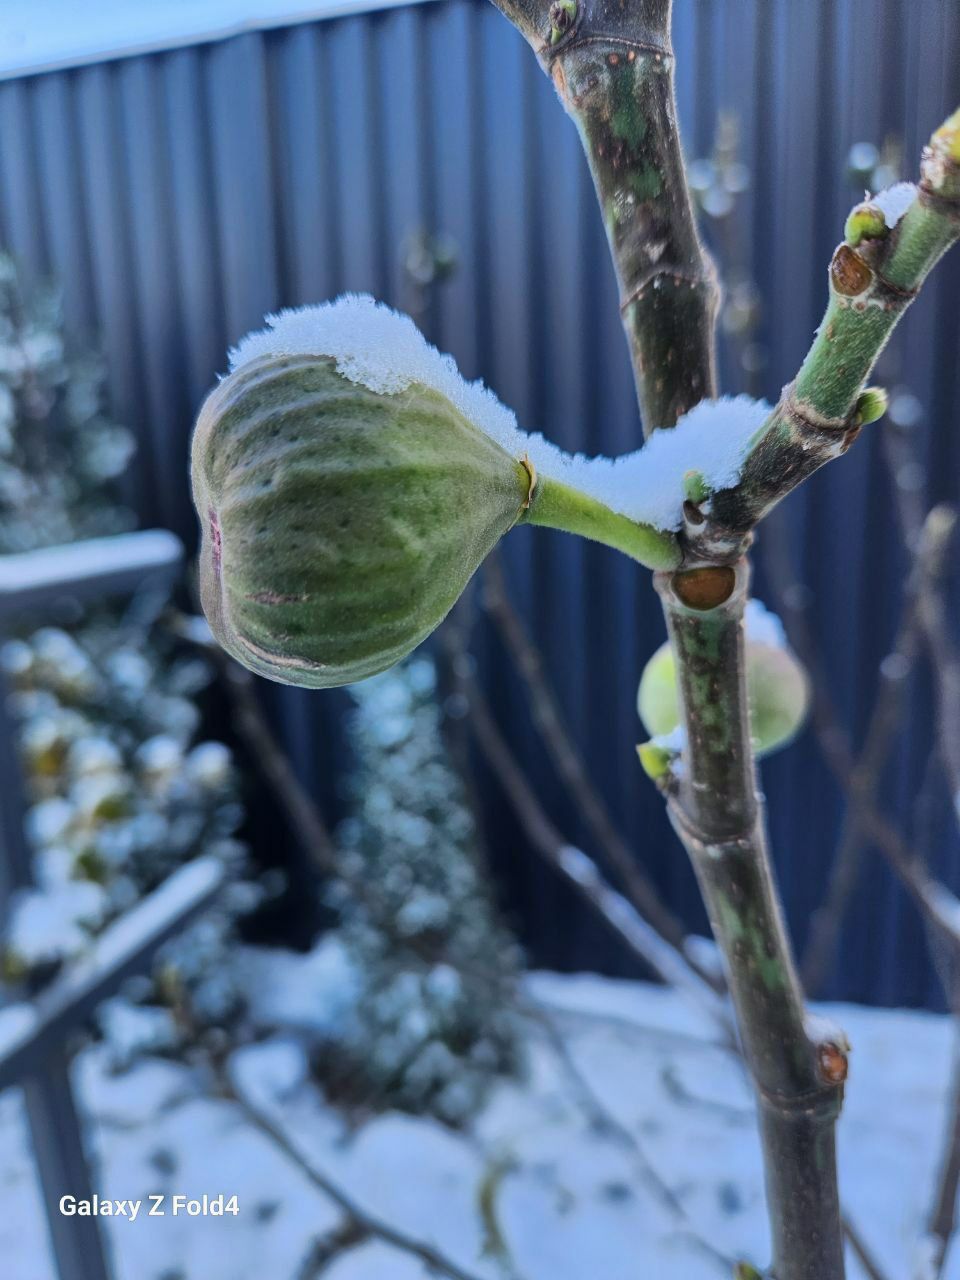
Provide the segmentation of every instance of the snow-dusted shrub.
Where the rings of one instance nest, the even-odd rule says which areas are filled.
[[[135,451],[132,433],[112,421],[103,404],[103,363],[92,354],[72,355],[65,350],[58,294],[49,288],[29,295],[22,288],[13,262],[0,254],[0,551],[20,551],[121,531],[132,527],[134,517],[119,501],[116,483]]]
[[[0,657],[12,693],[11,710],[19,728],[21,756],[30,803],[26,816],[27,837],[33,849],[36,887],[19,893],[4,936],[4,959],[7,976],[41,978],[88,945],[90,938],[186,860],[201,853],[214,853],[241,868],[245,850],[233,836],[243,817],[231,755],[223,743],[198,740],[201,718],[195,699],[211,678],[205,662],[176,652],[174,642],[161,634],[149,640],[114,617],[100,617],[81,626],[74,635],[59,627],[44,627],[4,645]],[[236,884],[214,914],[195,925],[164,952],[162,991],[182,1003],[190,987],[191,1021],[219,1021],[233,1013],[238,996],[223,992],[224,966],[210,957],[210,932],[214,930],[220,947],[226,947],[235,915],[249,895],[249,886]],[[195,953],[202,939],[205,963],[198,965]]]
[[[331,897],[342,915],[337,937],[351,971],[352,999],[319,1061],[320,1073],[347,1103],[430,1113],[455,1126],[466,1122],[478,1109],[494,1077],[518,1068],[518,1043],[511,1000],[520,962],[518,949],[499,920],[477,858],[474,826],[460,779],[450,765],[443,745],[433,663],[419,658],[351,689],[357,705],[348,722],[357,765],[352,778],[353,813],[337,832],[343,869],[349,879],[336,883]],[[370,889],[361,897],[351,886],[360,878]]]
[[[207,664],[160,633],[150,634],[120,607],[75,619],[67,626],[36,626],[5,643],[0,656],[8,684],[28,793],[27,835],[34,854],[34,887],[18,894],[0,941],[4,977],[36,987],[88,946],[92,937],[184,861],[200,854],[216,854],[240,868],[245,852],[234,836],[243,816],[230,749],[220,742],[204,741],[197,699],[211,678]],[[132,526],[133,516],[119,502],[116,482],[133,454],[133,435],[111,420],[104,407],[104,371],[99,359],[67,353],[57,297],[50,289],[27,297],[10,260],[0,256],[0,555],[119,532]],[[162,998],[174,1007],[183,1033],[231,1018],[240,1004],[225,962],[238,912],[251,899],[252,885],[236,882],[211,914],[167,946],[160,958],[157,984],[139,991],[144,1000]]]

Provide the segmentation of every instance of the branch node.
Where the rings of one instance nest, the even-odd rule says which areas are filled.
[[[937,190],[924,178],[918,185],[918,200],[926,207],[949,219],[960,222],[960,196],[944,193]],[[958,181],[960,181],[960,166],[956,166],[958,173]]]
[[[545,57],[551,62],[562,54],[566,55],[572,48],[595,44],[611,45],[614,58],[622,50],[627,51],[627,60],[633,62],[638,54],[652,56],[657,65],[666,63],[673,58],[672,48],[652,42],[637,40],[615,34],[596,31],[582,30],[579,12],[575,21],[556,43],[544,50]]]
[[[791,383],[783,389],[778,411],[783,416],[788,418],[799,427],[802,432],[809,432],[818,436],[831,433],[847,431],[852,427],[851,418],[834,418],[818,413],[809,402],[798,400],[795,390],[795,383]]]
[[[741,856],[750,852],[754,845],[760,820],[759,812],[748,829],[722,839],[713,838],[701,830],[676,795],[668,797],[668,815],[678,837],[688,850],[695,850],[697,854],[717,860],[721,860],[731,856]]]
[[[716,281],[712,274],[694,274],[677,267],[660,266],[650,269],[620,303],[621,314],[637,302],[651,288],[660,288],[660,280],[670,280],[677,288],[685,285],[691,289],[700,289],[709,295],[717,288]]]

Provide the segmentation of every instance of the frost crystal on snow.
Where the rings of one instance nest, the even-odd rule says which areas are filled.
[[[365,295],[345,295],[333,302],[266,316],[267,328],[247,335],[229,354],[231,372],[258,358],[304,354],[331,357],[344,377],[380,394],[394,394],[417,382],[443,394],[465,417],[517,459],[527,456],[539,474],[577,489],[632,520],[669,531],[682,527],[683,476],[692,469],[701,472],[713,492],[736,485],[749,445],[770,412],[770,405],[742,396],[702,402],[681,419],[674,429],[656,432],[642,449],[616,459],[568,454],[538,434],[529,434],[519,429],[515,416],[480,381],[466,382],[453,359],[429,345],[412,320]]]
[[[916,197],[917,189],[913,183],[907,182],[901,182],[884,189],[870,197],[870,202],[882,210],[888,229],[896,226]]]

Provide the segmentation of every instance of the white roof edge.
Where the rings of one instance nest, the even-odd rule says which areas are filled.
[[[119,42],[104,48],[84,50],[54,58],[19,63],[0,60],[0,82],[23,79],[43,74],[224,41],[249,33],[295,26],[347,16],[381,11],[433,2],[433,0],[329,0],[322,4],[311,4],[301,8],[293,8],[277,16],[269,15],[210,25],[176,35]]]

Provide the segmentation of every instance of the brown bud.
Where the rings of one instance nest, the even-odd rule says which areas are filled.
[[[724,603],[731,596],[737,579],[734,569],[728,566],[713,566],[676,573],[673,578],[673,588],[680,601],[689,608],[701,611],[707,611]]]
[[[831,281],[835,290],[843,296],[854,297],[864,292],[873,281],[873,272],[863,257],[847,244],[841,244],[834,253],[830,268]]]
[[[848,1072],[848,1057],[842,1048],[832,1041],[824,1041],[818,1047],[818,1062],[820,1073],[824,1080],[831,1084],[837,1085],[841,1084],[846,1080]]]

